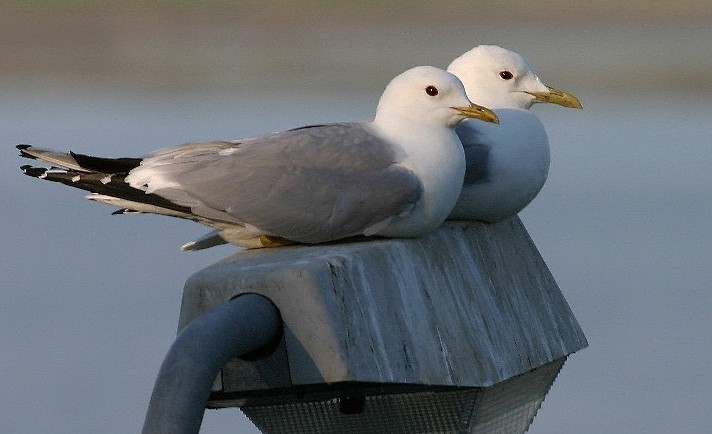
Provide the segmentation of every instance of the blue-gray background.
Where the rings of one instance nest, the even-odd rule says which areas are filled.
[[[324,11],[316,1],[305,9],[283,0],[241,10],[213,0],[212,9],[193,10],[183,2],[156,1],[153,9],[128,5],[106,10],[90,1],[66,1],[66,7],[23,6],[19,1],[0,15],[0,130],[0,240],[0,349],[0,433],[123,433],[140,431],[155,376],[175,333],[183,282],[193,273],[237,250],[229,246],[198,253],[181,253],[177,246],[205,232],[198,224],[153,216],[111,216],[109,207],[85,201],[82,192],[21,176],[14,143],[30,143],[110,156],[135,155],[190,140],[233,139],[318,122],[370,119],[383,86],[396,74],[419,63],[446,66],[450,59],[479,43],[496,43],[526,55],[545,83],[573,92],[584,102],[584,112],[544,106],[534,108],[547,126],[553,150],[550,177],[542,193],[521,215],[589,338],[590,347],[569,359],[533,424],[531,433],[704,433],[712,423],[712,370],[712,228],[712,22],[709,5],[687,1],[669,9],[656,2],[636,8],[607,7],[608,2],[552,2],[545,11],[518,1],[501,11],[481,3],[455,1],[444,10],[421,1],[409,12],[395,7],[367,8],[366,2]],[[206,412],[202,433],[257,432],[237,409]]]

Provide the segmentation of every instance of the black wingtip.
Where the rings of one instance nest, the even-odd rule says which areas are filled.
[[[140,214],[140,212],[128,208],[124,208],[112,212],[111,214],[114,215],[137,214]]]
[[[36,157],[26,152],[26,150],[32,147],[32,145],[26,144],[19,144],[15,147],[20,151],[19,155],[23,157],[33,159],[37,159]]]
[[[20,167],[20,168],[24,174],[33,177],[37,177],[37,178],[45,174],[47,170],[46,168],[40,168],[29,165],[24,165]]]

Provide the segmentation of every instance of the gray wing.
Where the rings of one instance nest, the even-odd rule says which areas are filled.
[[[484,135],[479,132],[476,127],[476,122],[465,122],[455,130],[462,143],[466,160],[466,170],[463,185],[470,185],[484,183],[489,180],[489,155],[491,146],[485,142]]]
[[[207,217],[226,214],[240,222],[250,224],[273,235],[304,243],[317,243],[360,234],[367,228],[410,209],[421,196],[423,186],[415,174],[397,164],[401,157],[391,144],[375,136],[369,126],[359,124],[332,124],[304,128],[236,142],[222,142],[184,145],[159,152],[144,160],[141,166],[131,171],[127,180],[135,187],[139,184],[148,191],[184,206],[191,206],[193,213]]]

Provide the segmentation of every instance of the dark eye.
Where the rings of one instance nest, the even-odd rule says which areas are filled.
[[[430,85],[425,88],[425,92],[430,96],[434,96],[438,95],[439,91],[438,90],[435,86]]]
[[[505,80],[509,80],[513,78],[513,74],[509,71],[508,70],[504,70],[499,73],[499,74],[501,78]]]

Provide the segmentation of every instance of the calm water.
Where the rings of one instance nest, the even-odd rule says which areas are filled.
[[[82,200],[82,192],[24,177],[16,167],[26,163],[15,156],[14,144],[24,142],[109,155],[135,155],[184,141],[242,137],[317,122],[370,118],[376,102],[372,97],[351,94],[242,96],[214,94],[172,97],[128,94],[115,90],[64,87],[4,92],[0,108],[2,225],[0,332],[2,379],[0,431],[11,433],[139,432],[158,368],[175,334],[183,282],[190,274],[236,251],[226,246],[201,253],[180,253],[178,245],[206,231],[198,224],[151,216],[110,216],[111,208]],[[712,391],[710,331],[712,327],[712,188],[712,110],[709,97],[668,94],[610,95],[592,91],[579,94],[586,108],[582,112],[552,107],[537,107],[553,142],[550,180],[536,201],[521,215],[588,336],[591,347],[569,358],[533,426],[531,433],[671,432],[702,433],[712,422],[709,412]],[[237,410],[208,411],[201,433],[257,432]]]

